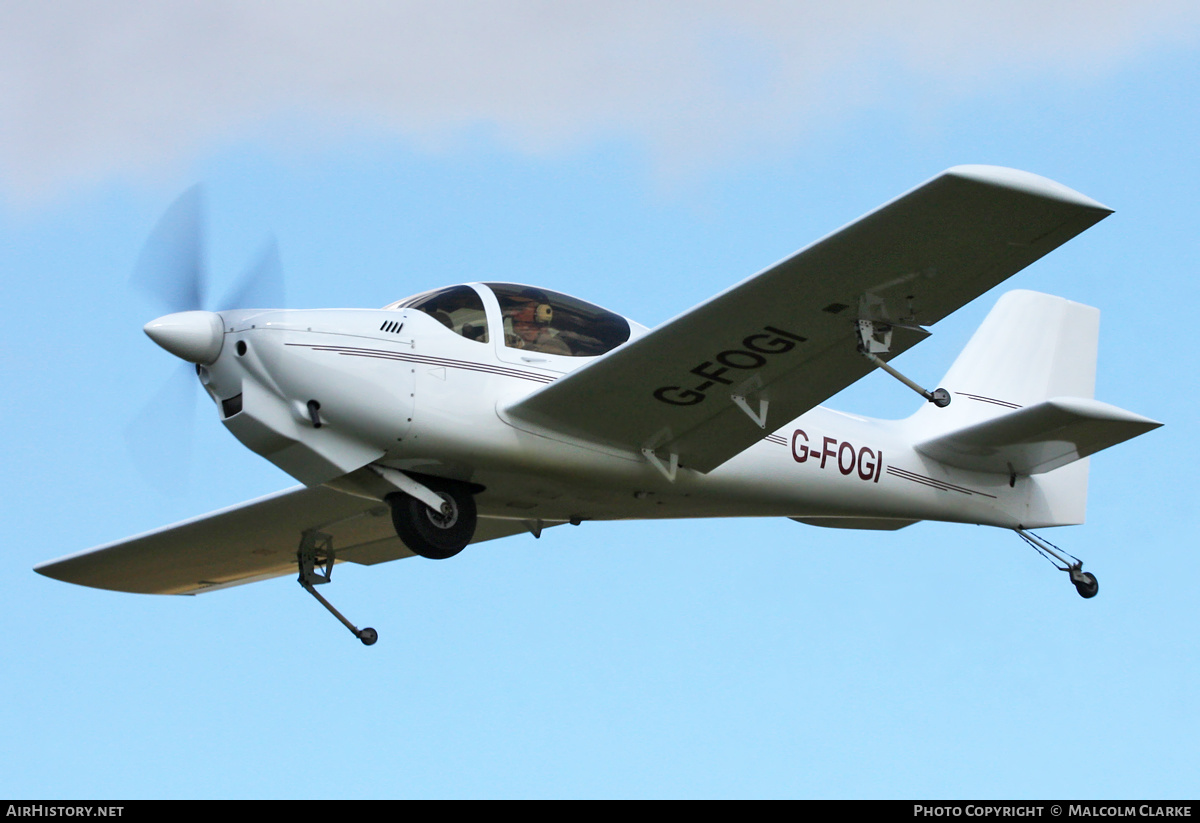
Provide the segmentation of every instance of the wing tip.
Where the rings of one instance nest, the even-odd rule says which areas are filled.
[[[1111,214],[1113,209],[1069,187],[1051,179],[1029,172],[1007,167],[977,164],[955,165],[943,174],[995,186],[1006,188]]]
[[[33,567],[33,571],[45,577],[56,581],[100,590],[121,591],[132,593],[146,593],[139,590],[123,588],[112,585],[110,581],[98,579],[94,573],[89,573],[87,569],[81,569],[75,564],[70,563],[67,558],[44,562]]]
[[[54,560],[45,561],[36,565],[31,570],[45,577],[66,582],[74,582],[63,576],[62,565],[62,561],[70,558],[59,558]]]
[[[1139,433],[1145,433],[1164,426],[1165,423],[1093,398],[1063,397],[1052,397],[1047,399],[1046,403],[1064,411],[1094,420],[1124,424],[1132,428],[1141,428]]]

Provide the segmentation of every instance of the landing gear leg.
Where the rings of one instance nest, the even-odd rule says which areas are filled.
[[[1083,562],[1072,555],[1062,553],[1058,548],[1044,539],[1022,528],[1014,529],[1018,535],[1060,570],[1068,573],[1070,580],[1081,597],[1088,599],[1095,597],[1098,592],[1098,581],[1092,573],[1082,571]]]
[[[473,539],[477,521],[477,511],[473,495],[465,484],[439,478],[423,478],[424,485],[440,499],[440,506],[435,510],[417,497],[399,492],[388,495],[386,501],[391,509],[394,527],[398,535],[408,548],[418,555],[430,559],[447,559],[459,553]]]
[[[303,533],[297,555],[299,568],[298,582],[365,645],[371,646],[378,640],[378,634],[375,629],[369,627],[360,630],[349,621],[315,590],[314,586],[330,582],[332,569],[335,559],[331,536],[314,530],[308,530]],[[318,567],[324,568],[324,572],[317,572]]]

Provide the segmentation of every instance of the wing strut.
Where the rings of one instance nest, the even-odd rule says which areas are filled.
[[[373,645],[378,639],[378,631],[369,627],[360,630],[347,619],[330,603],[315,590],[314,586],[331,582],[332,568],[336,560],[332,542],[332,536],[312,529],[303,531],[297,555],[299,568],[298,582],[365,645]],[[316,570],[323,566],[323,573]]]

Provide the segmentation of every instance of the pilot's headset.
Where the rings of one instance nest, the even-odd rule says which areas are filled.
[[[553,320],[553,307],[548,303],[545,295],[530,288],[519,293],[519,298],[531,301],[528,305],[522,308],[514,315],[514,319],[520,322],[535,323],[539,325],[550,325]]]

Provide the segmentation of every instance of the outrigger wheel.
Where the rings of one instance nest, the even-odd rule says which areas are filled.
[[[1081,563],[1068,568],[1071,580],[1080,596],[1086,599],[1094,597],[1098,592],[1098,582],[1096,578],[1092,573],[1081,571]]]
[[[473,538],[477,521],[477,512],[474,499],[466,484],[440,478],[422,477],[422,483],[444,500],[439,512],[408,494],[394,493],[387,496],[386,501],[391,509],[393,524],[397,534],[410,550],[422,557],[430,559],[447,559],[459,553]]]
[[[1067,572],[1070,580],[1081,597],[1087,599],[1095,597],[1098,592],[1098,580],[1092,573],[1082,571],[1083,562],[1069,553],[1064,554],[1061,550],[1043,538],[1028,531],[1021,526],[1013,530],[1025,541],[1061,571]]]
[[[378,634],[374,628],[368,627],[360,630],[335,608],[329,601],[316,591],[315,586],[331,582],[332,570],[336,560],[332,536],[313,529],[303,531],[297,554],[299,573],[298,582],[365,645],[370,646],[377,642]]]

